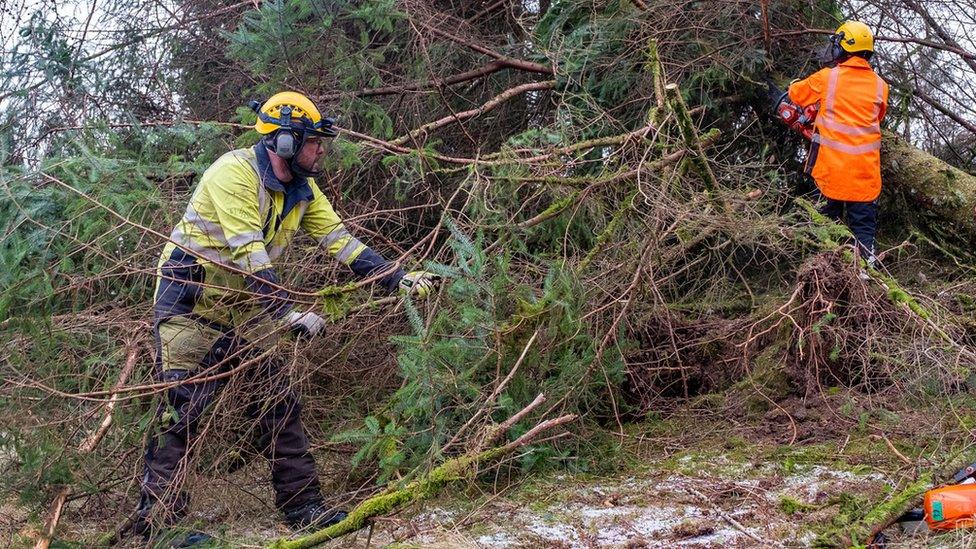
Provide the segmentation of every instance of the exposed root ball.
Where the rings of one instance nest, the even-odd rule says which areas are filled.
[[[808,395],[825,386],[859,387],[867,390],[878,389],[892,383],[892,372],[876,350],[879,344],[884,345],[896,336],[905,320],[905,314],[884,297],[884,293],[859,278],[857,265],[849,249],[812,256],[798,271],[797,287],[788,316],[793,326],[788,355],[788,371],[796,386]]]
[[[729,337],[731,322],[721,319],[699,319],[691,322],[671,314],[657,314],[646,317],[639,325],[634,327],[631,336],[639,345],[625,356],[627,372],[625,392],[629,401],[643,411],[665,399],[676,397],[687,397],[716,390],[733,376],[728,365],[736,362],[734,358],[736,350]]]

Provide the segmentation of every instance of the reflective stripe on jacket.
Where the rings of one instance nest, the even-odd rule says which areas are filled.
[[[789,89],[790,100],[804,107],[819,102],[821,107],[815,122],[815,130],[807,166],[823,195],[834,200],[865,202],[876,200],[881,190],[880,154],[882,138],[880,124],[886,113],[889,90],[888,84],[874,72],[867,60],[854,55],[834,68],[824,68],[806,79],[792,84]]]
[[[279,317],[290,309],[286,293],[273,287],[279,281],[273,267],[300,228],[360,276],[367,276],[388,266],[384,259],[350,234],[312,178],[298,178],[285,186],[274,175],[266,149],[259,146],[227,152],[206,170],[193,193],[182,219],[177,223],[160,257],[154,307],[157,320],[188,314],[223,327],[232,328],[263,312]],[[396,270],[379,281],[389,289],[395,288],[403,271]]]

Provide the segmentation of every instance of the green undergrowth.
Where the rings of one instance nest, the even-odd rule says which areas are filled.
[[[385,484],[391,479],[412,475],[457,454],[482,426],[474,427],[457,440],[453,437],[484,404],[484,390],[517,364],[522,363],[484,415],[497,425],[518,412],[542,393],[551,401],[564,401],[563,412],[596,418],[612,416],[611,394],[623,381],[623,361],[617,349],[605,351],[597,363],[597,339],[578,328],[585,304],[575,273],[558,262],[550,265],[541,290],[519,283],[513,277],[511,252],[487,253],[481,235],[468,235],[449,221],[450,243],[458,259],[452,265],[431,263],[425,267],[446,278],[441,307],[430,319],[412,301],[404,303],[411,334],[390,337],[397,349],[397,364],[404,383],[384,405],[365,418],[361,426],[335,435],[334,441],[358,446],[351,463],[362,471],[381,471],[376,483]],[[612,446],[599,437],[579,441],[583,453],[565,445],[535,444],[520,452],[514,468],[523,473],[551,468],[584,471],[612,461]],[[523,434],[543,419],[531,414],[504,433],[510,441]]]

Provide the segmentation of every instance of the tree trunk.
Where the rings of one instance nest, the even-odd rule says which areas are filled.
[[[899,491],[888,496],[887,500],[878,504],[862,519],[846,527],[846,532],[831,538],[829,533],[821,540],[842,547],[856,546],[860,544],[871,546],[876,536],[894,523],[907,511],[922,506],[924,495],[929,490],[945,485],[937,482],[946,481],[952,485],[954,476],[964,468],[972,464],[976,456],[971,453],[957,455],[947,460],[947,464],[940,468],[920,474],[917,479]]]
[[[883,182],[888,188],[902,193],[922,209],[945,221],[956,235],[965,241],[957,244],[976,244],[976,177],[956,168],[933,156],[914,147],[901,137],[885,132],[883,141],[881,158]]]

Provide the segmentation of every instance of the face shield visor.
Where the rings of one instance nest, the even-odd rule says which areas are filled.
[[[847,56],[847,52],[842,48],[841,43],[844,39],[844,32],[832,34],[819,57],[819,61],[822,67],[834,67],[839,63]]]

